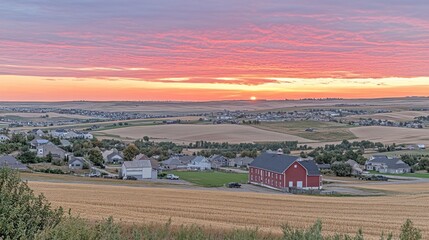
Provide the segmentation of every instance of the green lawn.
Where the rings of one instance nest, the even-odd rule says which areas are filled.
[[[193,183],[200,186],[207,187],[220,187],[227,183],[232,182],[247,183],[248,179],[248,174],[244,173],[228,173],[213,171],[208,172],[186,171],[172,171],[166,173],[172,173],[180,177],[180,179]]]

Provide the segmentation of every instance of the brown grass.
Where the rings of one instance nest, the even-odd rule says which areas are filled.
[[[296,227],[305,227],[312,224],[318,219],[323,220],[325,233],[339,232],[344,233],[354,233],[358,228],[362,228],[365,234],[371,239],[378,239],[381,231],[398,233],[400,225],[408,218],[412,219],[416,225],[423,231],[424,239],[429,238],[429,194],[406,195],[373,197],[328,197],[293,195],[194,190],[154,188],[143,188],[86,184],[53,183],[41,182],[29,182],[30,187],[38,193],[42,192],[56,206],[61,206],[71,209],[82,217],[94,220],[109,216],[113,216],[117,219],[130,223],[165,223],[171,218],[174,224],[195,224],[216,229],[226,229],[246,227],[258,227],[263,231],[279,232],[281,224],[288,223]]]

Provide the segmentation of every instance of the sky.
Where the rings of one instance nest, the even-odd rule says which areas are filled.
[[[170,100],[193,101],[246,99],[253,97],[260,99],[340,98],[369,98],[429,95],[429,2],[425,0],[363,0],[355,1],[333,0],[294,1],[284,0],[102,0],[0,0],[0,101],[133,100]]]

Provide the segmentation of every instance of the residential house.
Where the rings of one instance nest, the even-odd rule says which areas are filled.
[[[258,156],[249,166],[249,183],[275,189],[288,189],[292,188],[305,189],[322,189],[322,176],[314,160],[301,160],[300,157],[287,155],[278,152],[276,153],[264,153]]]
[[[376,171],[380,173],[385,173],[396,174],[407,173],[411,171],[411,167],[400,159],[395,157],[393,158],[388,158],[387,156],[383,155],[375,155],[370,158],[365,164],[365,169],[371,171]]]
[[[317,164],[317,165],[320,171],[321,170],[330,170],[331,168],[331,164]]]
[[[10,139],[7,135],[1,134],[0,135],[0,142],[4,142],[10,140]]]
[[[254,158],[246,157],[236,157],[238,158],[234,158],[230,159],[228,165],[231,167],[243,167],[247,168],[254,160]]]
[[[191,160],[191,161],[187,166],[188,169],[197,170],[202,170],[200,171],[207,170],[211,170],[211,164],[208,160],[208,159],[202,156],[198,156]]]
[[[72,145],[72,143],[70,141],[63,139],[61,141],[60,139],[61,146],[66,147],[71,147]]]
[[[125,161],[122,165],[121,172],[121,176],[125,179],[129,177],[134,177],[138,179],[138,180],[147,179],[157,179],[158,172],[156,168],[150,160],[134,160],[132,161]]]
[[[68,162],[69,169],[76,170],[78,170],[83,169],[85,164],[87,163],[85,159],[81,157],[71,157],[71,158]]]
[[[39,129],[34,129],[32,130],[31,130],[29,134],[33,135],[37,137],[42,137],[46,135],[47,134],[43,133],[45,132]]]
[[[48,140],[46,139],[36,138],[31,141],[30,142],[30,147],[33,149],[37,149],[39,147],[43,145],[50,144],[52,143]]]
[[[229,159],[221,155],[213,155],[207,159],[211,164],[211,168],[217,169],[221,167],[227,167]]]
[[[161,162],[161,167],[162,165],[163,169],[167,169],[171,170],[180,168],[180,166],[185,166],[187,165],[183,165],[181,161],[180,162],[179,157],[170,157],[170,158]]]
[[[424,144],[417,144],[417,147],[420,149],[425,149],[426,148]]]
[[[116,149],[111,149],[113,150],[107,150],[102,153],[104,161],[104,163],[109,164],[122,164],[124,161],[122,154]]]
[[[62,149],[51,143],[47,144],[45,144],[37,147],[37,156],[40,157],[46,157],[50,153],[54,159],[58,159],[61,160],[65,158],[67,156],[66,151],[65,151]]]
[[[0,168],[7,168],[19,170],[21,171],[28,170],[28,169],[25,165],[18,161],[15,157],[8,155],[3,155],[5,156],[0,156]]]
[[[345,162],[345,163],[349,164],[351,166],[352,170],[351,174],[354,175],[361,175],[363,172],[363,170],[359,164],[355,161],[351,159],[350,159]]]
[[[139,154],[133,158],[133,161],[142,160],[149,160],[151,159],[144,154],[141,153]]]

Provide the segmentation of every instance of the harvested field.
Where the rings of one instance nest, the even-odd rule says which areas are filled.
[[[357,187],[365,189],[376,190],[392,192],[398,193],[415,194],[429,194],[429,182],[426,182],[422,183],[413,183],[391,184],[374,184],[360,185]]]
[[[354,139],[357,137],[349,130],[350,126],[343,124],[331,122],[304,121],[289,121],[287,122],[263,122],[257,125],[250,125],[256,128],[287,134],[289,134],[317,141],[327,142],[336,141],[349,140]],[[305,130],[311,128],[315,130],[311,132]]]
[[[119,136],[123,138],[136,139],[142,138],[144,136],[149,136],[152,140],[159,141],[172,141],[178,143],[188,143],[202,140],[206,141],[219,142],[240,143],[245,142],[261,142],[288,141],[311,142],[315,141],[288,134],[275,132],[259,129],[249,126],[228,124],[216,125],[203,125],[181,124],[172,124],[170,125],[165,125],[143,126],[131,127],[107,130],[98,132],[102,135],[115,136]]]
[[[91,117],[87,116],[71,114],[61,114],[52,112],[44,113],[31,113],[11,112],[0,112],[0,117],[15,118],[19,118],[33,120],[31,121],[41,120],[60,119],[91,119]],[[49,118],[42,118],[40,117],[44,115],[49,115]]]
[[[388,143],[407,144],[429,144],[429,129],[416,129],[393,127],[371,126],[366,127],[362,127],[352,128],[349,130],[354,134],[361,140],[368,140],[378,142]]]
[[[358,115],[350,117],[345,118],[351,120],[356,120],[360,118],[384,119],[398,122],[403,121],[407,121],[414,120],[415,117],[424,116],[428,116],[429,112],[425,111],[398,111],[400,112],[382,113],[366,115]]]
[[[325,233],[339,232],[354,234],[360,227],[369,239],[379,239],[380,231],[397,233],[401,224],[408,218],[412,219],[417,227],[423,231],[424,239],[429,238],[429,194],[403,195],[375,197],[327,197],[296,195],[270,194],[215,191],[125,187],[100,185],[39,182],[29,182],[30,187],[38,193],[44,193],[54,206],[61,206],[72,209],[74,213],[88,219],[95,220],[111,216],[129,223],[165,223],[171,218],[173,224],[196,224],[216,229],[225,229],[245,227],[257,227],[261,230],[279,233],[281,224],[288,223],[296,227],[305,227],[312,224],[318,219],[323,220]]]

